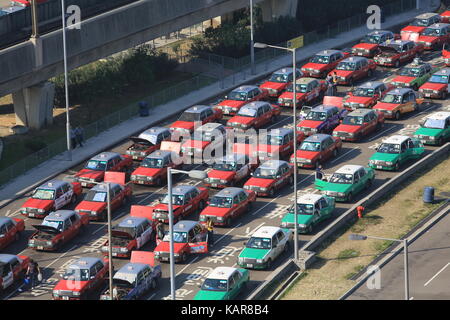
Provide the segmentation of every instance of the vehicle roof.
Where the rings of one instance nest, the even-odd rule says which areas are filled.
[[[376,88],[384,84],[384,82],[380,81],[370,81],[366,82],[358,86],[360,88]]]
[[[323,196],[319,194],[309,193],[305,193],[307,194],[303,194],[297,199],[297,203],[300,204],[314,204],[322,198]]]
[[[253,109],[257,109],[262,106],[267,104],[271,105],[268,102],[264,101],[254,101],[244,105],[243,107]]]
[[[186,220],[179,220],[174,226],[174,232],[187,232],[197,225],[199,223],[198,221]]]
[[[113,278],[115,278],[117,279],[120,274],[125,274],[136,275],[141,271],[149,267],[149,265],[148,264],[140,263],[133,263],[129,262],[119,269]]]
[[[418,19],[428,19],[436,15],[438,15],[437,13],[433,13],[429,12],[431,13],[424,13],[419,15],[414,18]]]
[[[349,116],[364,116],[370,113],[374,112],[374,110],[372,109],[363,108],[359,108],[353,111],[346,115]]]
[[[173,152],[166,150],[156,150],[147,156],[146,158],[157,159],[162,159],[171,154]]]
[[[378,35],[391,34],[394,32],[387,30],[375,30],[377,31],[373,31],[368,34],[369,35]]]
[[[18,258],[20,261],[20,257],[19,259],[16,255],[8,254],[0,254],[0,263],[7,263],[11,262],[14,258]]]
[[[436,72],[432,74],[436,75],[449,75],[450,73],[450,68],[444,68],[439,70]]]
[[[280,74],[288,74],[293,73],[293,70],[295,70],[291,67],[285,67],[287,68],[283,68],[279,69],[273,73]]]
[[[396,88],[391,90],[387,93],[391,93],[400,94],[402,95],[408,92],[413,91],[412,89],[408,88]]]
[[[237,269],[233,267],[217,267],[206,277],[210,279],[228,280],[229,278]]]
[[[1,226],[5,223],[9,221],[13,221],[12,218],[8,217],[0,217],[0,226]]]
[[[408,40],[397,39],[397,40],[392,41],[389,43],[385,45],[385,46],[389,47],[394,44],[401,44],[401,45],[412,42],[414,41]]]
[[[220,127],[224,127],[223,124],[212,122],[208,123],[207,123],[197,128],[196,131],[203,131],[207,132],[208,131],[212,131]]]
[[[95,265],[98,261],[102,262],[102,260],[96,257],[82,257],[69,265],[68,269],[71,268],[88,268],[88,269]]]
[[[368,59],[364,57],[352,56],[350,57],[348,57],[343,60],[344,61],[342,62],[347,61],[353,62],[364,61]]]
[[[67,184],[68,182],[60,180],[59,180],[53,179],[55,180],[50,180],[44,183],[37,188],[44,188],[46,189],[55,190],[60,187]]]
[[[445,23],[439,22],[441,23],[436,23],[429,26],[428,28],[439,29],[444,28],[450,26],[450,24],[446,23]]]
[[[234,161],[232,162],[238,162],[242,159],[248,157],[244,154],[238,154],[234,153],[232,154],[228,154],[218,159],[217,159],[216,163],[222,163]]]
[[[259,168],[266,169],[278,169],[282,164],[286,164],[287,162],[283,160],[268,160],[270,161],[263,162],[259,167]]]
[[[267,133],[270,135],[281,135],[283,136],[288,134],[292,132],[293,132],[293,130],[289,128],[283,128],[284,127],[280,128],[272,129]]]
[[[383,143],[400,144],[407,140],[411,138],[409,136],[399,135],[394,135],[389,137],[384,140],[383,139]]]
[[[270,237],[270,238],[274,235],[281,229],[280,227],[272,226],[262,226],[252,234],[252,237]]]
[[[444,120],[450,117],[450,112],[440,111],[438,112],[432,113],[432,114],[427,117],[427,118],[431,119],[440,120]]]
[[[196,187],[191,185],[178,185],[173,188],[172,189],[172,194],[175,195],[183,195],[190,191],[194,189],[196,189]]]
[[[201,113],[203,111],[211,108],[211,106],[203,105],[196,105],[189,108],[184,111],[186,113]]]
[[[159,134],[167,131],[170,132],[169,128],[163,127],[153,127],[147,130],[138,135],[140,136],[137,137],[148,140],[147,137],[151,136],[155,136],[159,135]]]
[[[257,86],[251,85],[245,85],[238,87],[232,90],[233,91],[241,91],[248,92],[256,88],[258,88]]]
[[[316,54],[316,55],[329,56],[330,56],[336,53],[340,53],[343,51],[332,49],[326,49],[328,50],[323,50],[317,53]]]
[[[114,152],[103,152],[91,158],[91,160],[104,161],[108,161],[113,158],[121,154]]]
[[[358,170],[365,167],[359,165],[345,165],[341,167],[336,171],[336,173],[349,174],[353,174]]]
[[[102,191],[106,192],[107,191],[104,184],[99,184],[95,185],[92,189],[91,187],[91,190],[96,191]],[[110,187],[110,189],[120,185],[116,183],[108,182],[108,183]]]
[[[307,84],[314,81],[318,81],[317,79],[310,77],[302,77],[304,78],[300,78],[296,79],[296,84]]]
[[[317,106],[311,109],[311,111],[323,111],[328,112],[332,110],[332,109],[336,109],[337,108],[336,106],[324,105],[321,105]]]
[[[120,227],[135,227],[139,226],[142,222],[146,220],[147,219],[143,217],[139,217],[129,216],[122,220],[117,226]]]
[[[44,220],[63,221],[75,214],[77,213],[73,210],[58,210],[54,212],[50,212],[44,219]]]
[[[218,192],[215,196],[222,197],[233,197],[238,194],[242,192],[245,189],[233,187],[227,187]]]
[[[322,142],[331,136],[327,134],[322,134],[318,133],[320,134],[314,134],[306,138],[304,141],[311,142]]]

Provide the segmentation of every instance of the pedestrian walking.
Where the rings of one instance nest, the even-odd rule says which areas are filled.
[[[70,131],[70,136],[72,149],[75,149],[77,145],[77,142],[75,129],[71,128]]]
[[[75,133],[76,141],[80,147],[83,147],[83,144],[82,144],[84,140],[84,133],[83,129],[79,126],[78,125],[75,129]]]
[[[336,71],[334,71],[332,77],[333,87],[332,91],[333,89],[333,95],[336,95],[337,93],[338,77]]]
[[[322,165],[319,164],[316,168],[315,175],[316,180],[323,180],[324,175],[322,171]]]
[[[357,207],[357,214],[359,219],[361,219],[363,217],[363,213],[365,209],[364,207],[360,205],[360,206]]]
[[[164,236],[164,232],[165,232],[164,228],[164,224],[160,221],[158,221],[156,226],[157,238],[161,240],[163,240]]]
[[[213,239],[213,222],[209,216],[206,221],[206,226],[208,233],[208,245],[211,246],[212,246],[214,242]]]
[[[24,281],[25,287],[25,288],[30,287],[28,288],[33,289],[36,285],[38,281],[42,281],[42,276],[40,268],[37,262],[32,259],[31,258],[26,272]],[[18,289],[19,292],[23,292],[25,290],[21,288]]]
[[[330,96],[334,96],[334,91],[333,78],[331,74],[328,74],[326,78],[326,81],[328,86],[327,91],[327,95]]]

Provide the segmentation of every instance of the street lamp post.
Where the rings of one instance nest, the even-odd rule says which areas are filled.
[[[67,59],[66,36],[66,32],[65,9],[65,0],[61,0],[62,20],[63,46],[64,70],[65,92],[65,97],[66,119],[66,128],[67,148],[69,161],[73,160],[72,159],[71,142],[70,135],[70,127],[69,104],[69,99],[68,82]]]
[[[297,124],[296,105],[297,107],[296,98],[296,48],[289,48],[270,45],[256,42],[254,45],[255,48],[266,48],[268,47],[288,51],[292,53],[293,75],[293,119],[294,149],[293,165],[294,167],[294,215],[294,259],[298,262],[298,253],[299,249],[298,236],[298,221],[297,198],[297,156],[296,158],[297,150]]]
[[[350,234],[349,237],[350,240],[365,240],[369,238],[372,239],[391,241],[403,243],[404,257],[404,288],[405,300],[409,300],[409,277],[408,256],[408,240],[406,239],[401,240],[399,239],[384,238],[380,237],[371,236],[354,234]]]
[[[253,13],[253,0],[250,0],[250,21],[251,37],[251,41],[250,45],[251,51],[250,53],[251,57],[251,74],[253,75],[255,74],[254,47],[254,32]]]
[[[173,229],[173,207],[172,200],[173,202],[172,195],[172,173],[183,173],[189,175],[190,178],[202,180],[207,178],[207,174],[203,171],[199,170],[195,170],[187,171],[179,170],[168,167],[167,172],[168,192],[169,204],[168,202],[169,216],[169,224],[170,246],[170,279],[171,297],[172,301],[176,299],[175,286],[175,269],[174,252]]]

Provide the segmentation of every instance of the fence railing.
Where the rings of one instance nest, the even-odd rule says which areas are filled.
[[[67,145],[66,138],[64,137],[48,145],[42,149],[19,160],[13,165],[5,169],[0,171],[0,186],[8,182],[18,176],[61,153],[67,150]],[[138,101],[146,101],[150,108],[163,104],[176,99],[193,91],[208,85],[216,81],[215,79],[203,75],[199,75],[191,79],[186,80],[175,85],[153,94]],[[137,115],[139,110],[138,102],[135,102],[122,109],[108,115],[95,122],[84,127],[84,138],[88,139],[97,135]],[[8,147],[5,144],[4,149]]]

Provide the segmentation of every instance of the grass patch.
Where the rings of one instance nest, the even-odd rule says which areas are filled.
[[[348,259],[358,257],[360,254],[360,252],[356,250],[352,249],[347,249],[340,251],[337,257],[340,260]]]
[[[348,280],[349,280],[355,276],[357,274],[363,270],[366,267],[362,265],[358,265],[354,267],[354,270],[346,275],[345,274],[345,279]]]

